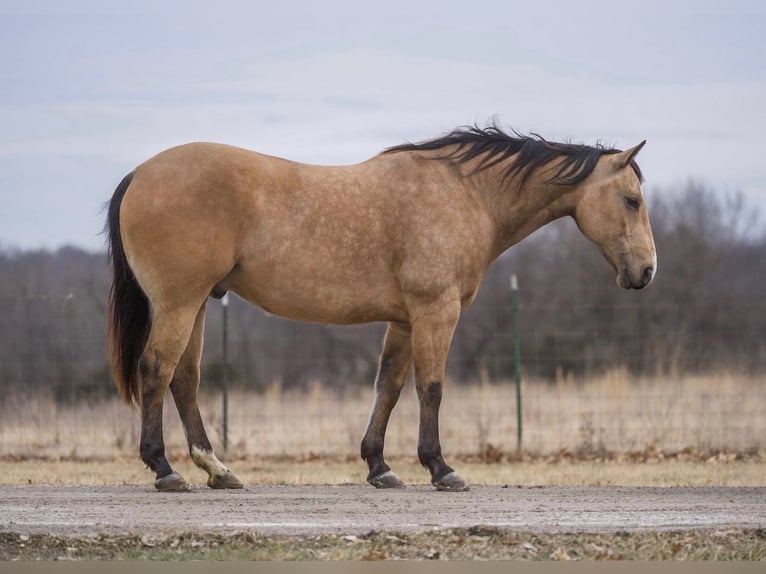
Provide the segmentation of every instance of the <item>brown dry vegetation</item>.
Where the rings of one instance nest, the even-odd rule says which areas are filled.
[[[757,379],[730,375],[702,378],[631,379],[620,369],[585,383],[561,378],[556,384],[524,383],[524,450],[516,451],[515,392],[511,384],[448,385],[442,412],[444,449],[471,484],[598,485],[684,485],[755,486],[766,485],[766,460],[762,440],[766,435],[766,395]],[[340,394],[315,384],[308,392],[284,391],[276,385],[263,394],[234,392],[230,398],[230,451],[224,454],[220,446],[221,397],[209,392],[201,405],[211,436],[221,455],[247,484],[331,484],[364,482],[366,469],[357,452],[370,404],[370,389],[356,389]],[[5,403],[0,419],[0,481],[11,484],[64,483],[106,484],[147,482],[151,477],[137,458],[139,416],[116,400],[87,405],[61,406],[51,399],[37,398]],[[426,483],[427,475],[416,461],[417,402],[409,385],[392,417],[386,448],[389,461],[407,484]],[[166,405],[167,450],[177,469],[194,483],[204,483],[205,476],[188,459],[183,432],[172,402]]]
[[[716,456],[708,461],[667,459],[648,463],[612,460],[538,459],[528,458],[522,462],[506,462],[491,464],[457,458],[454,463],[471,485],[598,486],[612,485],[669,487],[674,486],[766,486],[766,461],[763,457],[736,461],[725,458],[723,463]],[[80,484],[97,485],[120,484],[150,484],[154,475],[135,457],[106,460],[55,460],[8,458],[0,459],[0,484]],[[345,461],[321,459],[291,460],[277,460],[247,458],[227,461],[245,485],[287,485],[364,484],[367,467],[361,460]],[[428,484],[429,474],[412,458],[395,458],[389,462],[406,484]],[[175,461],[173,466],[197,488],[205,488],[206,475],[192,464],[186,456]]]
[[[447,384],[441,417],[443,447],[449,457],[489,462],[510,461],[528,457],[655,461],[665,459],[691,460],[759,458],[766,435],[766,396],[761,379],[734,375],[695,377],[631,378],[624,370],[616,370],[583,383],[563,378],[554,383],[525,382],[523,386],[523,454],[516,453],[516,405],[513,385],[486,382],[470,385]],[[228,458],[298,459],[320,458],[356,460],[371,403],[371,388],[354,388],[341,393],[314,384],[308,391],[286,390],[274,385],[263,393],[231,392]],[[0,415],[0,456],[5,458],[100,459],[136,456],[139,436],[139,415],[114,399],[90,404],[61,405],[45,395],[22,399],[11,396],[3,400]],[[385,449],[389,457],[413,457],[416,450],[418,412],[412,384],[407,386],[392,416]],[[177,459],[186,456],[185,437],[173,403],[168,400],[165,411],[165,437],[168,454]],[[221,398],[210,390],[202,399],[201,408],[212,440],[221,455]]]

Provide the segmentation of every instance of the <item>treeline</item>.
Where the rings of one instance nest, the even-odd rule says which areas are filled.
[[[447,375],[456,381],[474,381],[480,378],[511,379],[514,371],[513,336],[509,276],[516,273],[520,285],[522,369],[528,377],[545,380],[564,375],[587,376],[620,366],[636,374],[656,375],[671,372],[704,372],[728,370],[762,373],[766,371],[766,235],[752,208],[738,196],[723,198],[700,184],[691,183],[678,192],[656,190],[649,194],[650,214],[659,258],[658,275],[651,286],[640,292],[618,289],[612,269],[570,221],[555,222],[505,253],[490,269],[474,305],[463,314],[454,338]],[[3,389],[52,390],[60,400],[113,394],[105,352],[106,300],[110,279],[105,255],[64,247],[56,252],[0,250],[0,384]],[[235,384],[258,389],[278,382],[287,388],[319,382],[330,387],[372,383],[384,325],[341,327],[295,323],[272,317],[234,297],[230,309],[230,379]],[[208,384],[220,381],[222,373],[221,310],[219,301],[209,301],[202,375]]]

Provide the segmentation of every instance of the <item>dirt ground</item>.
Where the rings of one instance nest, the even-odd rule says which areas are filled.
[[[250,486],[241,491],[214,491],[200,486],[189,493],[171,494],[155,492],[151,486],[34,485],[30,486],[0,486],[0,532],[89,536],[103,534],[137,533],[157,535],[194,531],[223,534],[247,531],[267,535],[320,535],[329,534],[360,535],[375,531],[413,532],[426,530],[482,527],[541,532],[611,532],[758,529],[766,529],[766,487],[520,487],[480,486],[463,493],[440,493],[427,486],[412,486],[400,491],[380,491],[362,485],[319,486]]]
[[[664,458],[655,453],[637,462],[623,459],[533,458],[498,465],[462,459],[459,467],[472,486],[468,493],[438,493],[427,484],[427,474],[414,459],[396,459],[396,468],[409,487],[402,491],[377,491],[364,483],[364,464],[343,460],[241,459],[229,461],[247,486],[243,491],[216,492],[204,486],[205,475],[183,456],[173,463],[192,484],[192,493],[158,494],[151,485],[151,472],[131,459],[95,460],[4,457],[0,461],[0,560],[140,559],[145,560],[367,560],[395,559],[490,560],[499,559],[550,560],[586,559],[595,560],[766,560],[766,488],[763,455],[746,456],[723,452],[703,457]]]

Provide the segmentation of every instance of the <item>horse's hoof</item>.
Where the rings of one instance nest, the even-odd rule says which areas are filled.
[[[177,473],[174,472],[166,476],[155,480],[154,485],[157,490],[163,492],[189,492],[191,489],[184,479]]]
[[[381,489],[402,489],[406,488],[405,484],[391,471],[389,470],[375,477],[368,478],[369,483],[376,488]]]
[[[455,471],[449,473],[440,479],[432,482],[433,486],[439,491],[460,492],[470,490],[467,484]]]
[[[228,469],[224,475],[213,475],[208,478],[207,484],[210,488],[217,489],[242,489],[243,485],[235,475]]]

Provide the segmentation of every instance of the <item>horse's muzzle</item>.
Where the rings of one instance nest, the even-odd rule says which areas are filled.
[[[655,270],[653,266],[646,266],[642,268],[640,273],[635,275],[631,272],[627,266],[623,266],[620,271],[617,278],[617,282],[620,287],[628,289],[642,289],[648,285],[653,279]]]

